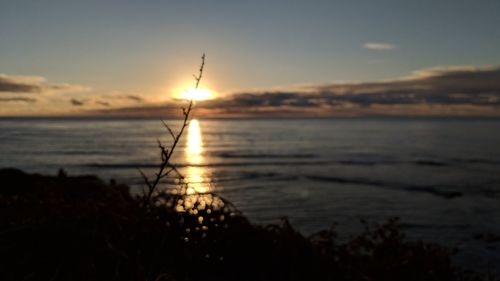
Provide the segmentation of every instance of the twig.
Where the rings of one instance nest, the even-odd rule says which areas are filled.
[[[155,175],[154,180],[150,181],[148,177],[147,177],[140,168],[139,171],[144,180],[144,181],[148,188],[147,192],[144,196],[144,204],[146,205],[150,203],[152,196],[157,189],[158,183],[159,185],[161,179],[167,176],[172,172],[176,172],[181,180],[184,178],[180,172],[175,166],[174,164],[170,163],[170,159],[185,129],[189,123],[189,119],[194,103],[193,99],[191,99],[187,108],[182,107],[183,116],[183,120],[181,128],[179,132],[176,135],[169,126],[162,120],[163,124],[168,131],[172,137],[173,143],[168,150],[158,139],[158,145],[160,149],[162,162],[159,166],[159,171]],[[201,63],[198,76],[193,75],[195,80],[195,90],[198,89],[201,80],[203,76],[203,72],[205,64],[205,54],[203,54],[201,58]],[[170,168],[169,170],[165,171],[166,168]]]
[[[176,137],[171,128],[166,124],[164,120],[161,120],[161,121],[165,127],[169,132],[171,135],[173,139],[174,141]]]

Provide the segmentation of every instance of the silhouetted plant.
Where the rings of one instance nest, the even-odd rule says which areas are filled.
[[[405,240],[397,220],[393,219],[379,226],[366,228],[362,233],[343,242],[339,241],[334,227],[308,238],[296,231],[286,219],[276,225],[254,225],[241,215],[231,215],[225,207],[211,209],[200,207],[200,199],[190,204],[193,208],[179,212],[167,202],[177,204],[179,199],[165,194],[167,201],[160,205],[152,204],[146,210],[142,205],[142,201],[130,195],[126,186],[108,185],[93,176],[79,176],[54,177],[26,174],[17,170],[0,170],[0,258],[0,280],[235,280],[319,280],[382,281],[411,280],[462,281],[499,280],[495,274],[480,275],[455,268],[450,261],[450,252],[437,244]],[[206,216],[204,220],[200,223],[199,216]],[[161,193],[152,198],[164,197]],[[225,219],[210,220],[221,216]]]
[[[191,98],[187,107],[182,107],[183,119],[182,126],[176,135],[171,128],[162,120],[164,126],[172,138],[173,142],[169,149],[163,145],[159,139],[157,141],[161,156],[161,162],[153,180],[150,180],[140,168],[139,171],[141,174],[148,189],[143,195],[143,204],[146,206],[150,204],[153,195],[157,190],[160,183],[161,179],[168,177],[174,171],[182,182],[184,178],[174,164],[170,162],[170,160],[181,137],[190,120],[190,116],[194,102]],[[203,54],[201,58],[201,62],[198,75],[193,75],[195,82],[195,90],[197,90],[203,75],[205,63],[205,54]]]

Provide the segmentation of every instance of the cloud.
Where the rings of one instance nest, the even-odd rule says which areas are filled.
[[[350,116],[369,115],[493,115],[500,116],[500,66],[461,66],[457,67],[442,67],[425,69],[416,71],[407,76],[388,80],[334,83],[303,86],[293,90],[279,91],[246,92],[236,93],[223,98],[209,100],[197,103],[196,110],[199,115],[215,117],[236,116],[330,116],[346,115]],[[181,105],[178,101],[156,105],[131,106],[122,108],[104,109],[97,113],[101,114],[153,116],[170,116],[178,112]]]
[[[126,96],[127,99],[138,102],[142,102],[143,100],[143,98],[135,95],[130,95]]]
[[[110,94],[92,97],[90,101],[86,101],[84,102],[96,104],[100,106],[111,107],[111,106],[118,107],[130,107],[135,105],[138,103],[143,103],[144,99],[137,95],[128,94],[118,91],[114,91],[110,93]]]
[[[0,74],[0,93],[34,94],[53,93],[66,93],[87,92],[92,89],[89,87],[80,85],[63,83],[55,84],[47,83],[45,78],[40,76],[23,76]]]
[[[439,104],[448,105],[457,104],[480,105],[500,105],[500,66],[494,66],[478,67],[464,66],[463,67],[433,68],[416,71],[412,75],[397,79],[381,81],[350,83],[338,83],[316,86],[312,89],[329,101],[340,102],[348,102],[365,106],[369,106],[373,104]]]
[[[178,117],[182,116],[181,104],[175,103],[164,103],[162,104],[150,104],[138,106],[128,106],[117,108],[97,109],[93,109],[86,112],[88,114],[94,115],[111,116],[150,116],[173,117]]]
[[[0,102],[14,102],[31,103],[35,103],[37,100],[33,98],[21,97],[0,97]]]
[[[95,103],[99,105],[108,107],[112,105],[109,103],[109,102],[97,100]]]
[[[205,108],[231,108],[272,107],[280,107],[284,106],[295,107],[314,107],[318,106],[318,95],[298,92],[264,92],[260,93],[243,93],[235,94],[229,98],[223,99],[218,99],[206,101],[199,105]]]
[[[388,43],[384,43],[368,42],[363,45],[363,47],[367,49],[383,51],[386,50],[392,50],[397,48],[397,46],[393,44]]]
[[[461,66],[457,67],[444,67],[424,69],[415,72],[408,76],[389,80],[375,81],[334,83],[319,85],[310,85],[296,91],[245,93],[236,94],[225,99],[209,101],[200,106],[208,108],[219,108],[246,111],[258,108],[270,108],[303,111],[310,111],[313,107],[318,112],[345,110],[349,109],[360,114],[368,113],[373,114],[375,110],[379,110],[378,114],[391,114],[391,110],[405,114],[403,108],[411,109],[407,114],[430,107],[446,110],[464,109],[473,110],[477,113],[483,112],[495,112],[500,116],[500,66]]]
[[[74,106],[82,106],[84,105],[86,101],[82,100],[74,99],[74,98],[70,100],[70,103]]]
[[[38,88],[39,83],[43,82],[44,79],[42,77],[30,76],[31,77],[25,76],[9,76],[4,74],[0,74],[0,92],[19,93],[28,93],[39,92],[39,86]]]

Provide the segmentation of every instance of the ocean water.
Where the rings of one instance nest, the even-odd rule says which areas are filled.
[[[488,119],[376,118],[356,118],[350,119],[223,120],[197,120],[192,122],[180,142],[173,159],[195,192],[213,192],[233,202],[235,206],[256,223],[275,223],[285,215],[299,231],[307,235],[329,227],[336,221],[340,235],[346,237],[361,229],[360,218],[372,222],[381,222],[390,217],[398,216],[409,239],[421,239],[438,242],[460,250],[455,258],[457,263],[474,268],[500,268],[500,242],[479,239],[480,234],[500,238],[500,120]],[[95,174],[106,180],[115,179],[132,187],[132,192],[140,192],[144,185],[137,168],[152,176],[160,160],[157,139],[169,145],[171,138],[159,120],[125,119],[120,120],[0,119],[0,168],[15,167],[30,172],[56,174],[59,168],[64,168],[70,175]],[[178,131],[180,121],[170,120],[171,127]],[[172,186],[175,180],[169,180],[164,186]]]

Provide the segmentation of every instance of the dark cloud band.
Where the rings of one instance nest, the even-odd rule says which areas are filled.
[[[480,68],[468,68],[432,69],[417,72],[412,76],[405,78],[378,82],[340,83],[325,85],[310,86],[304,91],[279,92],[245,93],[237,94],[228,99],[213,101],[206,104],[207,107],[285,106],[306,107],[314,107],[328,105],[333,106],[347,103],[364,107],[368,107],[375,104],[386,105],[434,104],[445,105],[500,105],[500,67]]]
[[[84,100],[72,99],[70,101],[71,105],[76,106],[82,106],[86,103],[85,102]]]
[[[301,116],[301,114],[326,116],[339,114],[344,115],[399,115],[452,114],[463,115],[472,114],[476,115],[487,114],[500,115],[500,66],[494,67],[465,67],[437,68],[422,70],[414,73],[410,76],[393,80],[327,84],[302,87],[292,91],[256,92],[236,93],[224,98],[209,100],[197,103],[196,108],[215,117],[223,115],[242,116],[264,116],[292,115]],[[156,105],[149,105],[103,110],[98,114],[149,115],[163,115],[167,110],[171,112],[179,109],[179,103],[172,102],[168,104]]]
[[[90,90],[90,88],[85,86],[69,84],[51,84],[45,83],[45,78],[37,76],[15,76],[0,74],[0,93],[6,93],[29,94],[51,92],[86,92]]]
[[[35,103],[37,100],[33,98],[21,97],[11,97],[3,98],[5,97],[0,97],[0,102],[18,102],[31,103]]]

